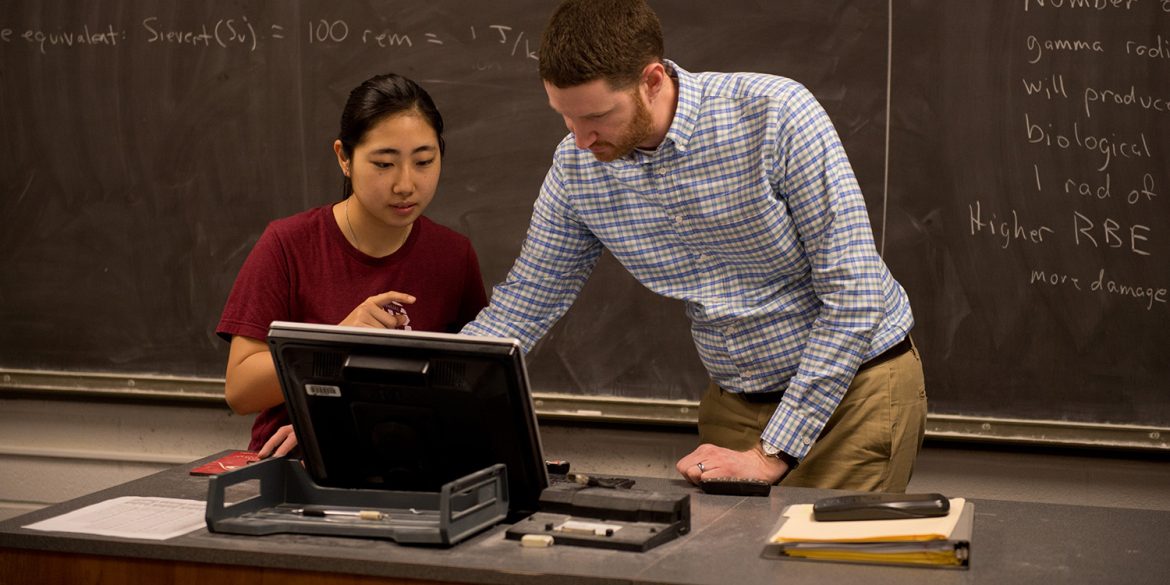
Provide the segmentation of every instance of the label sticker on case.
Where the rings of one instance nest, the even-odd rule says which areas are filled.
[[[305,384],[305,393],[312,396],[335,397],[341,397],[341,390],[339,386],[327,385]]]

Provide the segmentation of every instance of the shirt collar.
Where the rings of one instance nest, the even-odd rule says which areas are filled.
[[[694,130],[700,103],[700,88],[696,76],[683,69],[671,60],[663,59],[668,73],[677,79],[678,87],[677,103],[673,120],[664,140],[664,144],[668,142],[673,142],[677,151],[682,152],[686,151]]]

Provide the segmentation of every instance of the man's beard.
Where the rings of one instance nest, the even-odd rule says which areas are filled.
[[[653,129],[651,115],[648,108],[644,104],[635,89],[634,93],[635,111],[633,118],[624,130],[616,143],[602,142],[595,143],[593,147],[608,147],[603,152],[593,151],[595,158],[602,162],[611,162],[628,155],[649,137]]]

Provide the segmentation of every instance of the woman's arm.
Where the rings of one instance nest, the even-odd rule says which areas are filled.
[[[256,413],[266,408],[283,403],[283,398],[273,360],[266,343],[258,339],[237,335],[232,337],[226,370],[225,397],[232,410],[238,414]]]
[[[225,399],[236,414],[251,414],[284,402],[273,360],[267,344],[263,340],[235,334],[231,341],[225,378]],[[394,329],[401,328],[410,322],[405,314],[396,315],[390,313],[384,308],[389,304],[410,305],[417,300],[411,295],[394,291],[389,291],[368,298],[351,312],[339,325]]]

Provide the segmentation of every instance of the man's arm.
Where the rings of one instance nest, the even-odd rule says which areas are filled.
[[[785,198],[810,264],[813,287],[822,304],[803,351],[797,374],[792,378],[782,400],[762,436],[763,441],[800,461],[804,457],[840,402],[853,379],[883,315],[882,275],[884,268],[874,246],[872,232],[862,194],[835,129],[824,110],[807,90],[801,88],[788,103],[787,120],[777,138],[777,158],[773,184],[779,197]]]
[[[489,305],[461,331],[465,334],[514,337],[520,340],[525,352],[530,351],[535,344],[570,307],[591,273],[600,255],[601,244],[589,229],[577,219],[570,206],[567,191],[556,163],[547,174],[536,202],[522,250],[504,282],[494,287]]]

